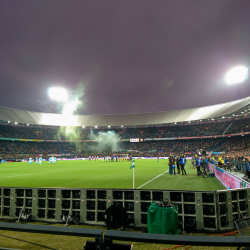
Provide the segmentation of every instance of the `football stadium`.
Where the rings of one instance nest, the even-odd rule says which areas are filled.
[[[0,250],[199,250],[250,250],[250,49],[250,0],[245,0],[127,0],[123,1],[111,0],[49,0],[45,1],[23,0],[0,1]]]
[[[249,172],[248,156],[249,158],[250,97],[239,100],[201,108],[141,114],[85,116],[68,115],[66,120],[64,114],[51,114],[4,108],[0,107],[1,133],[0,151],[1,161],[1,218],[20,221],[24,223],[30,221],[84,225],[94,225],[123,230],[130,227],[152,230],[149,224],[149,211],[151,204],[159,202],[163,207],[170,203],[178,206],[178,230],[192,232],[198,231],[221,232],[234,229],[234,222],[246,218],[250,213]],[[114,221],[109,218],[120,214]],[[52,115],[55,119],[47,119]]]

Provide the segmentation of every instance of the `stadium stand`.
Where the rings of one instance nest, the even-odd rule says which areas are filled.
[[[245,119],[236,120],[221,122],[216,121],[214,122],[208,122],[201,124],[171,125],[167,125],[158,127],[154,127],[120,128],[112,128],[112,130],[119,134],[122,139],[137,138],[161,138],[182,137],[205,136],[210,136],[226,134],[232,134],[244,132],[249,132],[250,124],[250,117]],[[13,138],[30,139],[53,140],[63,140],[68,139],[64,132],[63,128],[59,127],[47,126],[38,126],[16,125],[5,125],[1,124],[0,127],[0,138]],[[110,130],[106,128],[98,129],[84,129],[79,127],[74,130],[74,132],[79,140],[85,140],[89,139],[90,133],[106,132]]]

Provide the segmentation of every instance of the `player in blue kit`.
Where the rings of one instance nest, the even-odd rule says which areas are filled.
[[[32,164],[32,158],[30,156],[29,160],[29,164]]]
[[[39,159],[39,163],[41,166],[42,162],[42,157],[40,157]]]
[[[201,160],[199,156],[196,160],[197,176],[198,175],[199,177],[201,173],[200,168],[201,164]]]
[[[53,162],[53,157],[50,157],[49,159],[49,163],[52,164]]]
[[[186,159],[183,154],[180,159],[181,168],[182,174],[183,176],[185,174],[186,175],[185,167]]]

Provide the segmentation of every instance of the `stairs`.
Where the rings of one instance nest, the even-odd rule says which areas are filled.
[[[216,152],[219,147],[221,147],[225,142],[226,144],[226,140],[223,140],[222,142],[217,145],[212,149],[209,150]]]
[[[223,135],[226,134],[226,133],[233,123],[230,123],[228,127],[227,127],[223,133]]]

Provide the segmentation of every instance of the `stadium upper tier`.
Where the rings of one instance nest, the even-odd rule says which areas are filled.
[[[238,133],[244,133],[248,134],[250,131],[250,118],[239,119],[237,118],[233,120],[221,121],[220,120],[203,122],[199,124],[195,123],[185,124],[168,125],[157,127],[133,127],[127,128],[123,127],[108,129],[107,128],[101,129],[91,129],[78,127],[67,132],[65,127],[45,126],[32,126],[13,124],[0,125],[0,140],[6,140],[6,138],[13,138],[25,140],[33,139],[38,140],[93,140],[93,135],[97,135],[100,132],[114,131],[122,139],[139,138],[143,140],[150,140],[150,138],[166,139],[188,137],[225,135],[226,134],[229,136],[234,134],[239,135]]]
[[[60,114],[44,113],[12,109],[4,107],[0,107],[0,121],[9,121],[26,124],[25,123],[30,124],[60,126],[78,126],[93,127],[97,126],[100,127],[117,126],[129,126],[148,125],[163,124],[185,122],[200,120],[205,120],[215,118],[230,117],[234,115],[240,115],[250,108],[250,96],[242,99],[230,102],[210,106],[197,108],[151,113],[132,114],[110,115],[68,115]]]

